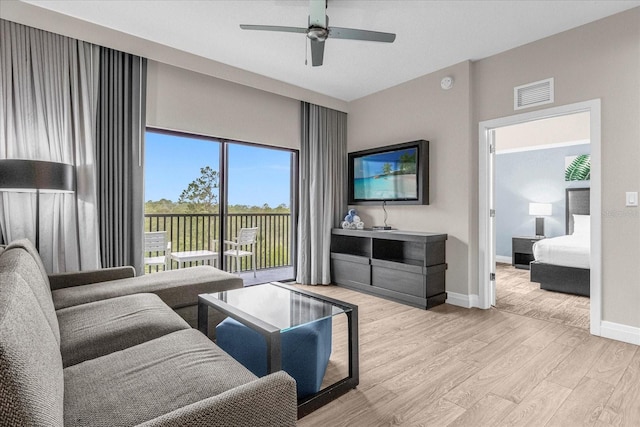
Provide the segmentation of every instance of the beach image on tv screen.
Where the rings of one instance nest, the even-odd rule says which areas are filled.
[[[417,199],[417,147],[363,156],[354,159],[354,199],[359,200],[382,200],[405,199]]]

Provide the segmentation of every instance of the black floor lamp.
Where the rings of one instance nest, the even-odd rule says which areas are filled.
[[[39,251],[39,242],[40,232],[39,228],[40,216],[40,193],[45,192],[62,193],[75,191],[75,183],[74,166],[69,164],[45,161],[17,159],[0,159],[0,191],[27,192],[36,192],[36,229],[35,246]]]

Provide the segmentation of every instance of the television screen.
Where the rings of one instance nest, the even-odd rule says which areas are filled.
[[[417,199],[417,148],[409,148],[409,149],[393,151],[365,156],[354,159],[354,195],[356,199],[377,199],[381,200],[402,198],[403,199]]]
[[[427,191],[428,181],[425,176],[428,159],[428,141],[416,141],[412,143],[401,144],[379,149],[367,150],[350,154],[349,173],[350,177],[349,202],[353,204],[386,201],[391,203],[396,202],[400,203],[427,204],[428,200],[423,200],[424,192]]]

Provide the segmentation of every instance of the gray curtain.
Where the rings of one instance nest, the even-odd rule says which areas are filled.
[[[87,43],[0,19],[0,158],[41,160],[67,163],[75,165],[77,187],[75,194],[40,194],[40,254],[49,273],[100,268],[97,223],[96,194],[96,176],[93,132],[96,110],[96,102],[98,47]],[[0,199],[0,228],[6,242],[21,238],[35,239],[35,193],[2,192]]]
[[[146,90],[146,59],[107,48],[101,48],[100,57],[100,75],[96,135],[98,183],[98,203],[102,266],[107,267],[133,265],[139,275],[143,273],[144,183],[144,172],[143,168]]]
[[[306,285],[331,284],[330,263],[330,249],[331,229],[338,226],[347,206],[346,193],[347,161],[347,114],[320,106],[302,102],[302,128],[300,158],[300,209],[298,233],[297,282]]]

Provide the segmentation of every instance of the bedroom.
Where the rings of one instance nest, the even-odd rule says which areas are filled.
[[[589,330],[589,230],[581,234],[579,229],[567,231],[567,219],[573,224],[574,212],[567,214],[566,198],[587,197],[587,208],[590,183],[589,169],[581,170],[582,174],[571,173],[571,162],[588,161],[590,154],[590,113],[583,112],[498,128],[495,132],[496,149],[495,168],[496,246],[496,305],[499,309],[530,317],[540,318]],[[582,269],[570,271],[579,283],[574,288],[552,286],[564,272],[553,269],[548,273],[544,268],[560,264]],[[576,248],[569,244],[574,240],[580,242],[582,247]],[[530,261],[536,261],[531,268]],[[578,216],[583,220],[588,217]]]

